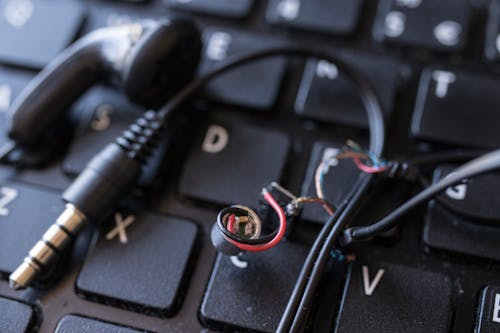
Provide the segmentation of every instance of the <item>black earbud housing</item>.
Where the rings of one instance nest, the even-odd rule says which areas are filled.
[[[40,145],[53,126],[63,119],[73,103],[87,90],[96,83],[107,83],[121,88],[131,101],[152,108],[160,105],[193,78],[200,58],[201,50],[201,34],[194,22],[184,18],[173,18],[159,21],[146,20],[122,26],[103,28],[90,33],[77,41],[59,55],[35,77],[14,102],[9,113],[10,123],[9,136],[19,148],[28,148]]]

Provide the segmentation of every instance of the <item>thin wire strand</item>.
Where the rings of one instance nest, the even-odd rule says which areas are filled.
[[[310,57],[328,61],[333,63],[350,78],[357,87],[360,92],[360,97],[366,110],[370,131],[370,151],[375,155],[381,155],[384,149],[385,137],[385,124],[381,105],[379,100],[373,89],[364,77],[358,74],[358,71],[339,58],[324,50],[318,49],[305,48],[293,45],[289,45],[256,52],[252,54],[234,59],[229,59],[218,67],[193,81],[183,89],[164,105],[158,112],[163,127],[169,117],[179,110],[182,105],[193,97],[209,82],[221,75],[243,65],[267,58],[281,56]]]
[[[322,161],[318,166],[315,172],[315,185],[316,193],[317,197],[323,200],[325,199],[324,188],[323,190],[324,179],[324,175],[326,166],[325,161]]]
[[[367,164],[362,163],[360,159],[356,157],[352,159],[354,160],[353,161],[357,167],[357,168],[366,173],[374,174],[383,172],[388,169],[384,166],[378,166],[378,167],[366,165]]]
[[[288,197],[293,200],[297,200],[298,198],[297,196],[293,194],[293,193],[276,182],[272,182],[271,185],[273,187]]]
[[[298,204],[313,203],[317,203],[322,205],[325,210],[330,216],[334,215],[335,211],[335,207],[334,209],[328,202],[323,199],[319,198],[301,197],[294,201]]]
[[[234,229],[235,221],[236,223],[236,218],[235,214],[231,214],[228,219],[227,225],[227,229],[229,232],[234,234],[235,233]]]

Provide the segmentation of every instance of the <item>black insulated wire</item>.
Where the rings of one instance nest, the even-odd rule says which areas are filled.
[[[228,60],[216,69],[193,81],[183,89],[160,109],[158,113],[163,123],[169,118],[186,102],[193,97],[209,82],[213,79],[237,67],[266,58],[282,56],[309,57],[324,60],[333,63],[354,82],[360,92],[360,96],[367,112],[368,121],[370,130],[370,146],[369,150],[377,156],[381,156],[383,152],[385,140],[385,125],[381,106],[379,100],[367,81],[351,66],[327,51],[318,49],[309,49],[293,46],[285,46],[256,52],[246,56]]]
[[[489,172],[500,169],[500,149],[477,158],[463,165],[439,181],[425,189],[378,222],[365,227],[355,227],[347,229],[340,240],[342,244],[347,245],[355,241],[367,239],[392,228],[401,222],[400,218],[411,210],[436,196],[450,187],[460,184],[464,180],[470,178]]]
[[[330,231],[326,236],[323,244],[318,255],[317,260],[312,268],[307,285],[305,286],[302,298],[299,305],[299,309],[292,321],[289,332],[300,332],[304,329],[305,320],[311,308],[311,304],[317,288],[327,263],[330,258],[331,249],[335,246],[338,239],[347,224],[351,222],[354,216],[367,197],[366,194],[371,186],[374,175],[366,174],[362,174],[356,184],[356,189],[351,199],[344,202],[345,208],[340,213],[336,214],[336,219],[330,218],[331,227]]]

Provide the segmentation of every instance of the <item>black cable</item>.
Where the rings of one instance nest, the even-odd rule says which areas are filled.
[[[304,325],[306,316],[310,310],[312,301],[321,277],[330,256],[331,249],[333,249],[338,237],[356,212],[363,202],[374,176],[367,174],[362,174],[356,185],[357,189],[351,199],[345,201],[346,208],[335,216],[338,216],[335,222],[331,224],[331,228],[326,237],[314,264],[300,302],[297,313],[292,322],[289,332],[300,332]]]
[[[362,202],[363,197],[357,198],[353,197],[351,201],[352,205],[346,208],[343,214],[337,220],[327,239],[325,241],[321,252],[318,256],[318,259],[310,275],[307,287],[304,292],[300,305],[299,310],[291,327],[289,332],[298,332],[302,330],[305,322],[304,319],[310,309],[310,304],[312,300],[318,284],[330,255],[331,250],[335,245],[345,225],[350,221]],[[471,159],[480,155],[482,151],[470,150],[465,151],[457,151],[443,152],[431,154],[413,160],[410,164],[413,169],[418,165],[430,164],[454,161],[461,161]],[[429,186],[428,181],[420,175],[417,175],[417,180],[425,187]],[[356,185],[363,188],[368,187],[370,183],[370,179],[365,179],[363,183]],[[488,172],[487,169],[482,172]],[[482,162],[477,163],[482,165]],[[372,175],[367,177],[373,177]],[[363,191],[357,192],[362,193]]]
[[[489,172],[500,169],[500,149],[499,149],[475,159],[463,165],[436,183],[428,187],[402,205],[394,211],[378,222],[366,227],[356,227],[350,228],[345,231],[341,240],[342,244],[346,245],[355,241],[370,238],[380,233],[390,229],[401,222],[399,218],[417,206],[431,199],[445,190],[460,183],[465,179],[470,178]]]
[[[300,310],[298,310],[305,290],[310,280],[309,279],[310,274],[317,260],[319,254],[332,228],[338,221],[341,215],[337,213],[330,217],[321,230],[311,248],[299,274],[295,285],[283,314],[276,332],[288,332],[295,318]],[[345,210],[346,202],[339,205],[337,212],[341,212]]]
[[[325,51],[292,46],[290,47],[283,47],[264,50],[233,60],[229,60],[216,69],[195,80],[182,90],[164,106],[158,112],[159,117],[165,121],[187,101],[194,96],[210,81],[218,76],[227,72],[235,68],[264,58],[280,56],[288,56],[311,57],[332,62],[354,82],[360,92],[360,96],[367,112],[368,120],[370,131],[370,151],[376,155],[381,156],[383,151],[385,139],[385,126],[381,106],[375,93],[366,80],[361,78],[353,68],[343,61]]]

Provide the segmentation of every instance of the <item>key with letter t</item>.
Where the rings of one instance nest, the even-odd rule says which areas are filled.
[[[500,133],[493,124],[499,123],[500,119],[500,100],[498,96],[498,87],[500,80],[498,76],[487,75],[461,70],[437,68],[427,68],[422,73],[419,86],[412,125],[412,134],[420,139],[462,146],[495,147],[500,146]]]

